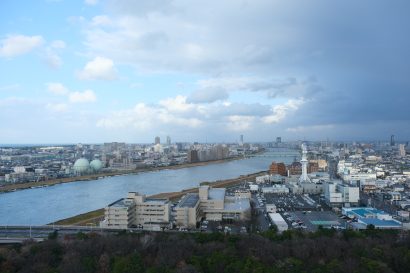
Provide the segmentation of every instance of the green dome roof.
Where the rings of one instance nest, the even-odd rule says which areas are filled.
[[[90,167],[91,169],[95,171],[99,171],[103,166],[102,162],[100,160],[96,159],[92,161],[91,160]]]
[[[76,172],[85,172],[89,169],[90,165],[88,160],[84,158],[81,158],[75,161],[77,162],[74,163],[74,167],[73,167]]]

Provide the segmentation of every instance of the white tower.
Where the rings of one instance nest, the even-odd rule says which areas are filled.
[[[304,143],[301,145],[302,151],[302,158],[300,162],[301,162],[302,166],[302,174],[300,177],[299,182],[302,183],[311,183],[311,181],[309,177],[308,178],[307,169],[308,162],[306,154],[307,155],[306,145]]]

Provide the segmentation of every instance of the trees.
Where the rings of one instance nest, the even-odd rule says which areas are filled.
[[[21,273],[44,272],[52,273],[59,272],[93,273],[162,272],[192,273],[201,272],[279,273],[286,272],[351,272],[356,270],[360,272],[407,272],[410,265],[410,232],[399,233],[377,230],[359,231],[330,232],[322,230],[312,234],[301,233],[292,231],[278,234],[273,229],[260,235],[252,234],[246,236],[215,234],[188,234],[150,233],[116,236],[92,236],[84,234],[77,237],[52,239],[41,243],[29,242],[20,247],[8,247],[0,248],[0,272]]]

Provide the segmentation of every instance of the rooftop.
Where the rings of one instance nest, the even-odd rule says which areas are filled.
[[[229,199],[229,201],[224,203],[224,210],[227,211],[244,211],[250,209],[250,204],[249,199],[245,198],[231,198],[233,199]],[[229,202],[230,201],[232,202]]]
[[[210,190],[209,188],[208,198],[211,200],[224,200],[225,196],[225,188],[211,188]]]
[[[108,205],[108,207],[119,207],[117,208],[124,207],[129,207],[133,205],[134,204],[133,200],[129,199],[122,198]]]
[[[364,219],[360,219],[359,221],[366,225],[370,225],[371,224],[375,226],[376,228],[379,227],[397,227],[397,228],[401,227],[401,223],[397,221],[393,220],[385,220],[370,218],[362,218]]]
[[[146,198],[144,203],[157,203],[166,204],[170,201],[168,199],[152,198]]]
[[[374,208],[369,208],[363,207],[361,208],[353,208],[349,210],[348,211],[348,212],[353,213],[360,217],[360,218],[364,218],[368,215],[382,214],[386,214],[385,212]]]
[[[195,207],[195,206],[199,200],[199,195],[197,194],[192,193],[188,193],[182,198],[180,202],[177,206],[180,207],[186,207],[191,208]]]

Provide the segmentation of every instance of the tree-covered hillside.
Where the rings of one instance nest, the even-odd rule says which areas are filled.
[[[211,234],[199,233],[194,234],[168,233],[120,234],[116,236],[106,236],[78,234],[77,236],[63,238],[52,236],[47,241],[40,243],[28,242],[21,246],[11,246],[0,248],[0,272],[49,273],[59,272],[66,273],[99,272],[103,273],[150,272],[207,272],[211,273],[226,272],[273,272],[389,272],[410,272],[410,234],[390,231],[367,230],[363,232],[322,230],[309,234],[291,231],[278,235],[273,230],[262,234],[255,234],[239,236],[216,233]]]

